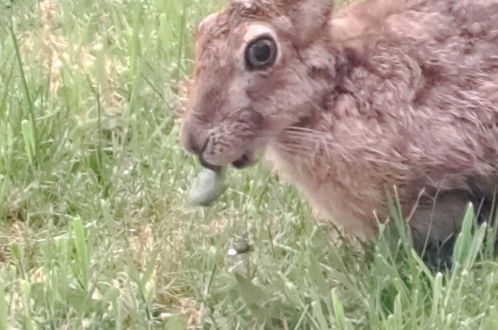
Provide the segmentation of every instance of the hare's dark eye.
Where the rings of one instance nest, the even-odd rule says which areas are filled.
[[[249,70],[261,70],[273,65],[276,59],[277,55],[277,48],[275,43],[273,39],[268,36],[264,36],[266,37],[261,37],[251,42],[247,47],[245,51],[245,59],[246,65]]]

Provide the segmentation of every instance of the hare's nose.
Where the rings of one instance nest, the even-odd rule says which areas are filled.
[[[202,142],[193,134],[192,133],[188,136],[187,145],[187,150],[197,155],[198,158],[201,165],[206,168],[210,169],[214,171],[218,171],[222,168],[219,166],[213,165],[209,163],[203,158],[203,154],[207,146],[208,142],[207,140]]]

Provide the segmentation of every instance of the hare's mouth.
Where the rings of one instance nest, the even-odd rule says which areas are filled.
[[[248,151],[231,163],[232,166],[237,169],[243,169],[248,167],[252,165],[256,162],[255,159],[254,153],[250,151]],[[217,172],[221,170],[224,166],[218,165],[214,165],[206,161],[202,156],[203,155],[199,155],[199,161],[204,168],[210,169]]]
[[[233,162],[232,163],[233,166],[238,169],[242,169],[250,166],[254,164],[255,162],[255,158],[253,153],[251,152],[245,152],[240,158]]]

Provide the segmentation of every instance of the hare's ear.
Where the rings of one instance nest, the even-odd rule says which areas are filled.
[[[310,44],[327,24],[331,16],[334,0],[282,0],[283,4],[290,19],[295,28],[297,40],[300,46],[306,46]]]

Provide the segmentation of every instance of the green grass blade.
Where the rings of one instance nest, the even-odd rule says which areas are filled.
[[[0,281],[0,330],[7,330],[7,326],[8,308],[6,297],[5,293],[6,291],[5,283],[1,280]]]
[[[73,242],[74,247],[76,254],[76,267],[80,282],[84,289],[88,288],[89,282],[89,253],[86,239],[86,235],[84,226],[81,218],[77,217],[71,221],[71,231]]]

